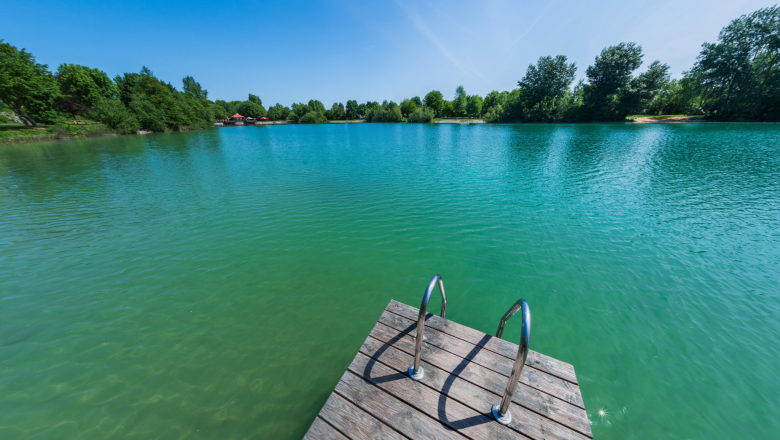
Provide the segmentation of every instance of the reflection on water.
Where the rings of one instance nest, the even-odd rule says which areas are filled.
[[[0,146],[0,438],[291,438],[301,438],[390,298],[416,305],[431,274],[441,273],[447,280],[449,318],[490,333],[507,307],[522,295],[534,312],[534,349],[574,364],[597,438],[768,438],[779,429],[780,387],[776,380],[780,271],[780,128],[770,124],[627,125],[623,124],[443,126],[384,124],[328,126],[233,127],[217,130]],[[520,329],[509,325],[504,338],[517,341]]]

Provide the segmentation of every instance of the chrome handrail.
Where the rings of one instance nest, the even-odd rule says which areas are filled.
[[[492,408],[492,414],[500,424],[508,425],[513,420],[509,408],[513,394],[516,388],[528,354],[531,330],[531,316],[530,309],[527,303],[524,299],[519,299],[502,318],[495,336],[500,338],[503,332],[505,322],[519,310],[522,309],[522,332],[517,354],[504,395],[500,403],[494,404]]]
[[[413,380],[420,380],[424,374],[423,368],[420,364],[423,336],[425,325],[425,317],[427,312],[427,308],[433,289],[437,283],[442,297],[441,317],[445,319],[446,307],[446,295],[444,290],[442,277],[437,274],[432,277],[426,289],[421,305],[418,320],[415,347],[414,364],[409,367],[408,372],[410,376]]]

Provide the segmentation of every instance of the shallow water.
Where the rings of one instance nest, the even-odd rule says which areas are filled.
[[[780,429],[780,292],[780,124],[631,125],[627,124],[438,126],[390,124],[236,127],[204,131],[0,146],[0,439],[301,438],[390,299],[417,306],[430,276],[441,272],[448,293],[448,318],[492,334],[502,313],[520,296],[528,300],[534,317],[531,348],[574,365],[596,439],[773,438]],[[504,339],[519,340],[519,325],[508,323]]]

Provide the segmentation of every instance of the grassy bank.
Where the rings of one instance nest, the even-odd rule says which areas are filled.
[[[106,136],[124,135],[124,133],[119,133],[102,124],[89,124],[85,125],[65,124],[46,126],[41,126],[37,128],[31,128],[21,124],[11,124],[0,124],[0,144],[6,144],[37,141],[61,139],[69,139]],[[183,127],[178,131],[187,131],[211,128],[212,127]]]
[[[59,125],[43,126],[36,128],[31,128],[21,124],[0,124],[0,144],[46,140],[57,139],[64,139],[113,135],[118,134],[106,126],[101,124],[81,125],[63,124]]]

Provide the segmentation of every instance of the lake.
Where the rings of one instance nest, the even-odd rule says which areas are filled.
[[[780,124],[701,124],[463,125],[363,124],[249,127],[0,146],[0,439],[301,438],[391,298],[418,307],[429,278],[440,272],[448,293],[447,318],[493,335],[502,314],[520,297],[527,299],[533,316],[532,349],[574,365],[596,439],[777,438],[780,418]],[[503,338],[518,343],[520,323],[509,321]],[[440,300],[435,293],[429,310],[438,311]]]

